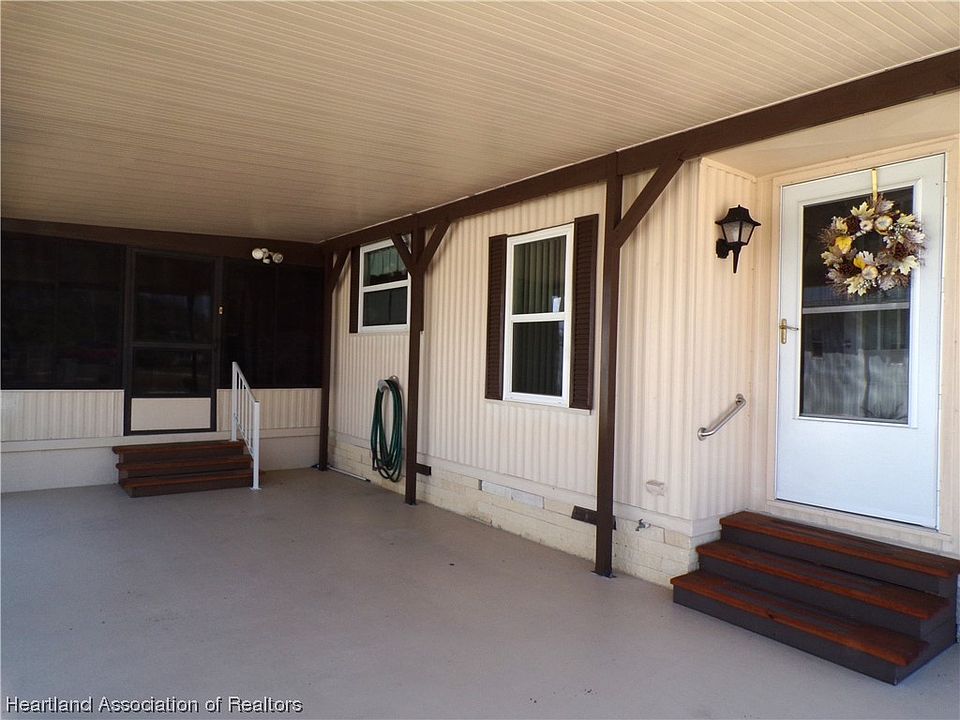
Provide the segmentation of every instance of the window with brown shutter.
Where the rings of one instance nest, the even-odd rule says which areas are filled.
[[[490,237],[489,254],[486,398],[588,409],[592,409],[598,215],[576,219],[575,223],[513,236]]]

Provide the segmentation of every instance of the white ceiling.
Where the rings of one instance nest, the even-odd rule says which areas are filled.
[[[122,3],[2,2],[2,212],[5,217],[315,241],[603,153],[959,47],[960,3],[858,2],[494,2],[397,3],[357,2],[146,2]]]

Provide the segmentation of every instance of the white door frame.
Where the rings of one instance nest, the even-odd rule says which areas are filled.
[[[800,502],[816,507],[904,522],[933,528],[939,526],[940,461],[938,447],[940,424],[940,381],[943,370],[940,364],[942,285],[941,252],[944,238],[943,195],[943,154],[921,159],[884,165],[880,172],[880,189],[913,185],[918,173],[929,179],[933,163],[938,163],[940,183],[936,188],[915,187],[915,207],[919,208],[930,192],[939,193],[936,218],[928,210],[921,218],[928,240],[925,270],[939,270],[935,293],[916,293],[917,283],[911,287],[910,402],[909,419],[906,426],[867,422],[799,418],[799,389],[795,381],[799,364],[799,333],[791,333],[787,346],[778,346],[777,395],[778,399],[774,501]],[[873,491],[863,494],[869,483],[861,483],[862,504],[851,505],[846,498],[834,503],[818,489],[809,497],[798,497],[799,475],[788,478],[794,467],[783,453],[796,453],[797,428],[813,429],[831,426],[831,432],[841,433],[845,442],[870,444],[871,431],[884,426],[893,430],[880,442],[902,442],[905,433],[934,432],[934,446],[921,471],[923,489],[914,491],[927,499],[915,503],[894,501],[892,497],[872,498]],[[798,225],[801,204],[812,204],[841,195],[856,195],[870,188],[870,173],[869,169],[780,186],[780,214],[775,221]],[[800,313],[799,239],[781,226],[780,317],[786,317],[790,324],[799,325]],[[831,467],[844,460],[843,453],[831,453],[823,444],[815,450],[825,456],[825,465]],[[856,483],[862,480],[853,468],[842,489],[856,496]],[[930,368],[931,357],[937,369],[935,373],[921,373],[921,363]],[[780,393],[781,383],[791,382],[789,397]],[[928,338],[922,349],[913,341],[917,338]],[[809,447],[810,437],[801,440]],[[856,451],[851,449],[850,458],[856,457]],[[870,447],[859,449],[865,455]]]

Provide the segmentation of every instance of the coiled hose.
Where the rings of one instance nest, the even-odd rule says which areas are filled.
[[[372,458],[372,467],[384,478],[394,482],[399,482],[403,461],[402,445],[403,423],[403,407],[399,383],[396,378],[392,377],[386,380],[379,380],[374,404],[370,443]],[[391,392],[393,420],[391,436],[388,444],[383,417],[383,398],[387,390]]]

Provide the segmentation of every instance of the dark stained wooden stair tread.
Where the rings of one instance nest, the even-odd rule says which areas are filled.
[[[940,556],[834,531],[810,526],[757,513],[745,511],[720,519],[721,526],[769,536],[784,540],[903,569],[944,578],[957,575],[960,570],[960,560]]]
[[[778,555],[761,550],[720,540],[700,546],[697,550],[701,557],[710,557],[849,597],[868,604],[885,608],[920,619],[927,620],[952,609],[952,603],[949,599],[841,571]]]
[[[751,512],[743,512],[720,519],[721,540],[698,546],[700,570],[672,579],[675,602],[894,685],[956,642],[956,590],[960,561]]]
[[[826,614],[814,607],[792,601],[742,585],[703,571],[696,571],[670,580],[673,585],[747,612],[802,631],[829,641],[873,656],[899,666],[906,666],[917,659],[926,648],[925,642],[892,631]]]
[[[245,452],[245,444],[240,441],[223,441],[219,440],[151,445],[119,446],[113,448],[121,460],[116,464],[119,484],[130,497],[137,497],[253,486],[252,459]]]
[[[150,444],[132,445],[121,445],[113,447],[112,451],[117,454],[156,453],[168,453],[176,455],[188,450],[214,450],[222,452],[231,451],[238,453],[243,451],[244,445],[242,441],[218,440],[207,441],[185,442]]]

